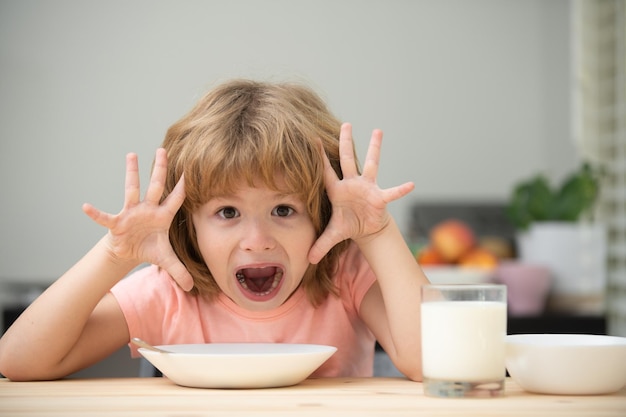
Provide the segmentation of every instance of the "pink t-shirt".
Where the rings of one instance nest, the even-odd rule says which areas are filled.
[[[212,302],[189,294],[180,289],[167,273],[154,266],[147,267],[132,274],[115,285],[111,291],[120,305],[126,320],[131,338],[138,337],[154,344],[254,342],[323,344],[337,347],[338,351],[312,375],[317,377],[356,376],[372,376],[375,338],[358,315],[359,306],[364,296],[375,280],[375,276],[355,244],[351,244],[349,248],[340,259],[338,272],[334,279],[340,291],[340,297],[329,295],[326,301],[315,309],[310,303],[301,287],[282,306],[270,311],[254,312],[243,309],[222,293]],[[139,355],[135,347],[131,345],[133,357]]]

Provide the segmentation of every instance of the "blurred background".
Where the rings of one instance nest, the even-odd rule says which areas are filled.
[[[384,187],[414,180],[416,191],[389,207],[409,241],[413,239],[412,208],[417,204],[505,204],[517,182],[539,172],[558,182],[588,158],[611,158],[614,190],[609,198],[613,264],[623,268],[624,244],[624,180],[614,180],[624,174],[624,118],[612,151],[600,151],[586,109],[585,90],[581,82],[581,27],[587,14],[579,2],[567,0],[438,0],[320,0],[312,1],[290,0],[105,0],[0,0],[0,188],[2,192],[0,211],[0,303],[10,304],[20,297],[27,300],[71,266],[106,232],[81,212],[82,203],[89,202],[106,211],[117,212],[123,203],[124,159],[127,152],[138,152],[143,183],[147,182],[150,163],[169,125],[182,116],[212,86],[231,77],[247,77],[275,81],[300,81],[313,87],[341,120],[352,122],[360,158],[364,157],[371,130],[380,127],[385,133],[379,182]],[[618,12],[623,35],[624,1],[590,1],[592,23],[601,28]],[[624,298],[626,283],[624,269],[614,269],[608,284]],[[625,311],[614,308],[614,333],[626,334]],[[624,88],[623,73],[617,81]]]
[[[405,232],[411,203],[436,199],[505,200],[517,180],[539,170],[559,178],[579,163],[571,131],[571,91],[570,1],[483,0],[405,1],[181,0],[84,1],[76,0],[0,2],[1,116],[0,182],[2,195],[0,279],[51,281],[66,270],[105,232],[80,211],[83,201],[116,213],[122,206],[125,154],[137,151],[145,180],[155,151],[169,126],[189,110],[199,97],[219,81],[238,76],[275,80],[300,80],[320,92],[339,119],[353,123],[359,155],[363,158],[372,128],[382,128],[385,134],[379,180],[382,187],[414,180],[417,190],[390,208]]]

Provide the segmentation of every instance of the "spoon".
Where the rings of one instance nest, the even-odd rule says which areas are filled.
[[[139,338],[135,337],[131,339],[131,342],[140,347],[146,348],[146,349],[161,353],[173,353],[166,350],[161,349],[151,345],[148,343]]]

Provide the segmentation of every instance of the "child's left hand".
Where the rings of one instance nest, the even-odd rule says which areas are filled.
[[[326,228],[311,248],[309,254],[309,261],[314,264],[318,263],[325,254],[334,246],[344,240],[351,239],[359,243],[373,238],[389,224],[390,216],[386,208],[387,204],[404,196],[413,190],[414,185],[411,181],[401,185],[386,189],[379,188],[376,182],[380,157],[380,151],[382,139],[382,130],[373,130],[363,169],[363,174],[359,175],[353,151],[352,136],[352,125],[345,123],[341,126],[340,141],[340,163],[343,175],[343,180],[338,178],[325,153],[322,150],[325,166],[324,176],[327,193],[332,205],[332,216]]]

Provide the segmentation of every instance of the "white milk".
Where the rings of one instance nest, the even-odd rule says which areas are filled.
[[[479,382],[502,380],[505,376],[506,303],[485,301],[438,301],[423,303],[421,307],[423,371],[425,378],[450,381]]]

